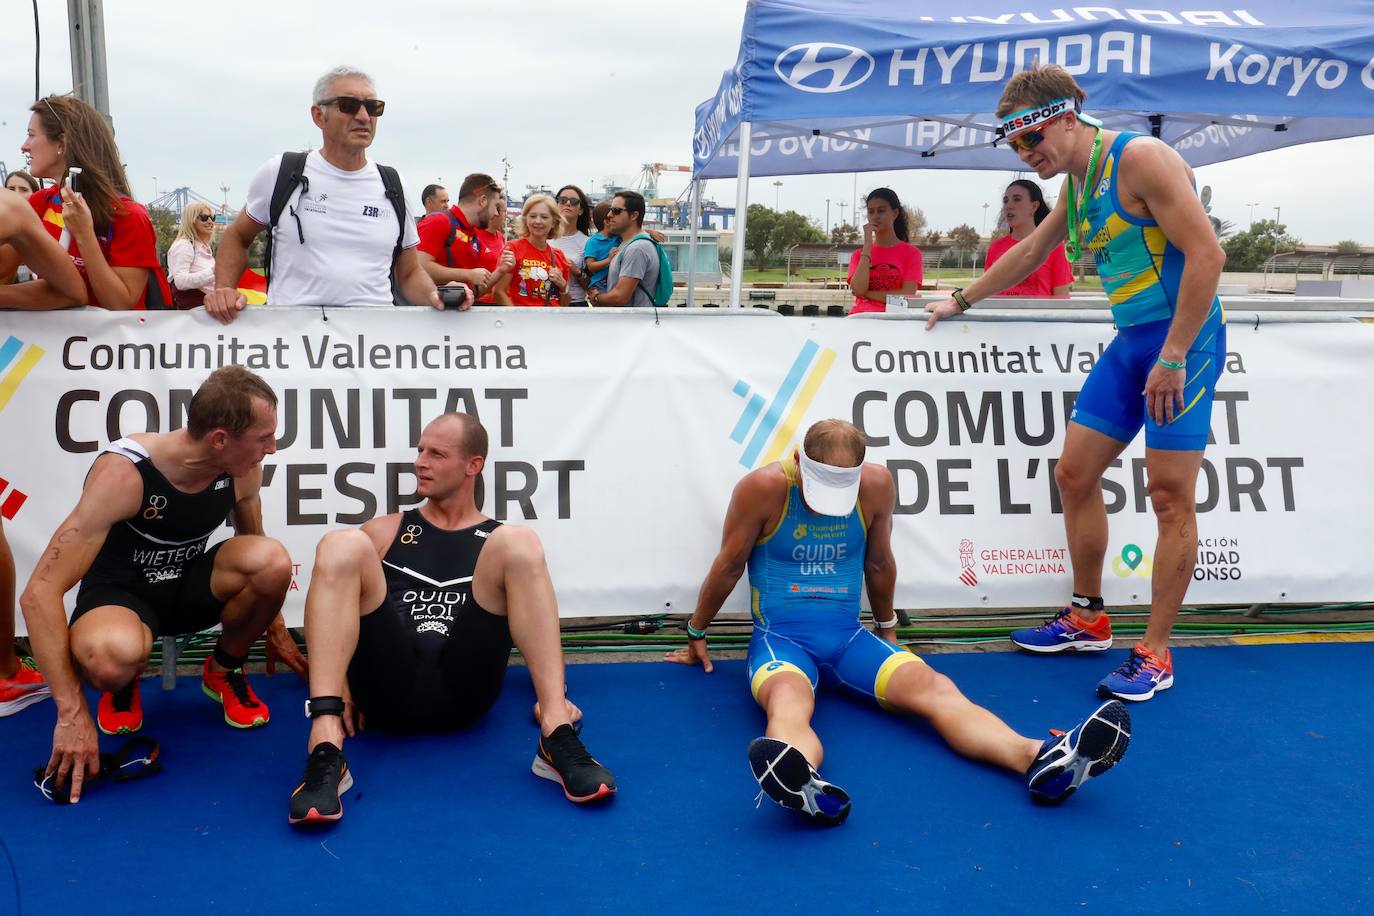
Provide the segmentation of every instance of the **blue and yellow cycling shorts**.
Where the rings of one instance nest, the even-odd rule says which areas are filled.
[[[806,676],[814,692],[819,683],[847,688],[858,694],[872,698],[887,709],[886,691],[893,673],[905,663],[923,663],[921,659],[904,648],[888,642],[856,623],[844,629],[832,627],[815,627],[804,633],[798,628],[788,628],[785,635],[778,630],[756,627],[751,638],[748,656],[748,674],[753,695],[757,699],[760,688],[769,678],[786,671]]]
[[[1159,355],[1172,319],[1167,319],[1122,328],[1090,372],[1076,400],[1071,420],[1124,443],[1130,443],[1144,426],[1148,448],[1179,451],[1204,450],[1209,440],[1212,408],[1216,384],[1223,371],[1226,354],[1226,325],[1220,305],[1216,303],[1188,352],[1183,407],[1169,424],[1160,425],[1148,416],[1143,389]]]

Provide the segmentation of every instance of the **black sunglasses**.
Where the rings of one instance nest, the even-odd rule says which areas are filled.
[[[215,218],[213,214],[200,214],[196,217],[198,221],[205,222],[211,222]]]
[[[363,99],[347,96],[340,96],[322,100],[316,104],[322,107],[334,104],[342,114],[349,116],[356,115],[360,108],[365,108],[370,117],[379,117],[384,114],[386,102],[379,99]]]
[[[626,208],[622,207],[611,207],[605,212],[609,216],[614,216],[626,212]]]
[[[556,202],[560,205],[566,205],[571,206],[576,205],[580,205],[581,202],[579,198],[568,196],[561,196],[556,198]]]

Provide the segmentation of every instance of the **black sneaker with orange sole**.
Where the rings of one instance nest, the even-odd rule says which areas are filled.
[[[616,784],[613,775],[588,752],[573,727],[567,724],[558,726],[550,735],[541,737],[537,754],[533,761],[532,771],[535,775],[560,783],[568,800],[580,804],[607,797],[616,793]]]
[[[302,780],[291,796],[288,822],[293,825],[321,825],[339,821],[343,814],[341,795],[353,786],[353,778],[341,749],[328,742],[321,742],[310,753]]]

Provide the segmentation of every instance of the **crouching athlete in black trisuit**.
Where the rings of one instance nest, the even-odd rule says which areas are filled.
[[[429,423],[421,433],[415,464],[417,494],[427,500],[418,508],[373,519],[359,528],[328,532],[317,548],[305,614],[311,694],[306,713],[312,720],[304,778],[291,796],[289,820],[293,825],[329,822],[342,818],[341,795],[354,784],[341,745],[364,725],[395,731],[459,730],[476,722],[493,706],[502,688],[512,641],[526,660],[538,701],[534,710],[542,731],[532,772],[561,784],[568,800],[581,803],[611,795],[616,789],[613,775],[586,751],[572,725],[581,712],[567,701],[556,598],[539,539],[531,529],[493,521],[477,509],[473,492],[488,453],[488,433],[474,417],[450,412]]]
[[[243,677],[242,666],[254,642],[267,631],[268,651],[304,676],[306,666],[278,613],[291,581],[291,559],[282,544],[263,535],[260,494],[263,457],[275,452],[276,396],[265,381],[242,367],[227,366],[213,372],[190,399],[185,428],[162,434],[139,434],[114,441],[93,463],[78,503],[53,536],[20,599],[36,659],[58,705],[52,755],[47,768],[59,787],[71,779],[71,801],[79,801],[83,781],[100,772],[97,736],[80,684],[81,677],[102,692],[95,721],[106,735],[140,731],[143,720],[137,677],[147,664],[154,637],[195,632],[220,624],[224,628],[202,670],[202,691],[220,705],[226,724],[243,730],[267,724],[270,712]],[[227,518],[231,519],[237,535],[206,548]],[[80,587],[68,625],[62,596],[79,581]]]

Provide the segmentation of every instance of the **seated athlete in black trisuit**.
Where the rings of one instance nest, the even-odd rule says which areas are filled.
[[[556,599],[539,539],[531,529],[495,522],[477,510],[473,492],[488,453],[488,433],[474,417],[450,412],[429,423],[420,436],[415,464],[417,494],[427,500],[418,508],[373,519],[359,528],[326,533],[317,549],[305,612],[311,695],[306,710],[312,721],[304,779],[291,796],[289,821],[294,824],[338,821],[342,815],[340,796],[354,784],[341,745],[365,724],[395,731],[452,731],[476,723],[494,704],[502,687],[512,642],[526,659],[538,702],[534,710],[542,729],[533,773],[560,782],[569,801],[586,802],[615,793],[614,776],[587,753],[571,723],[581,714],[566,698]]]
[[[253,643],[267,630],[270,650],[303,675],[306,667],[278,613],[291,581],[291,559],[281,543],[263,536],[260,491],[263,457],[275,452],[276,396],[266,382],[244,368],[229,365],[212,373],[190,400],[185,428],[162,434],[140,434],[117,440],[93,462],[77,506],[57,529],[20,599],[35,657],[57,704],[57,722],[48,769],[62,786],[70,773],[72,802],[79,799],[84,776],[99,772],[98,740],[77,674],[103,692],[96,716],[106,734],[134,732],[143,726],[137,681],[157,636],[195,632],[222,623],[223,631],[202,672],[202,690],[223,707],[225,722],[237,728],[266,725],[270,714],[248,685],[240,669]],[[230,517],[237,535],[206,549],[208,540],[224,525]],[[62,596],[79,581],[81,585],[69,627]]]

